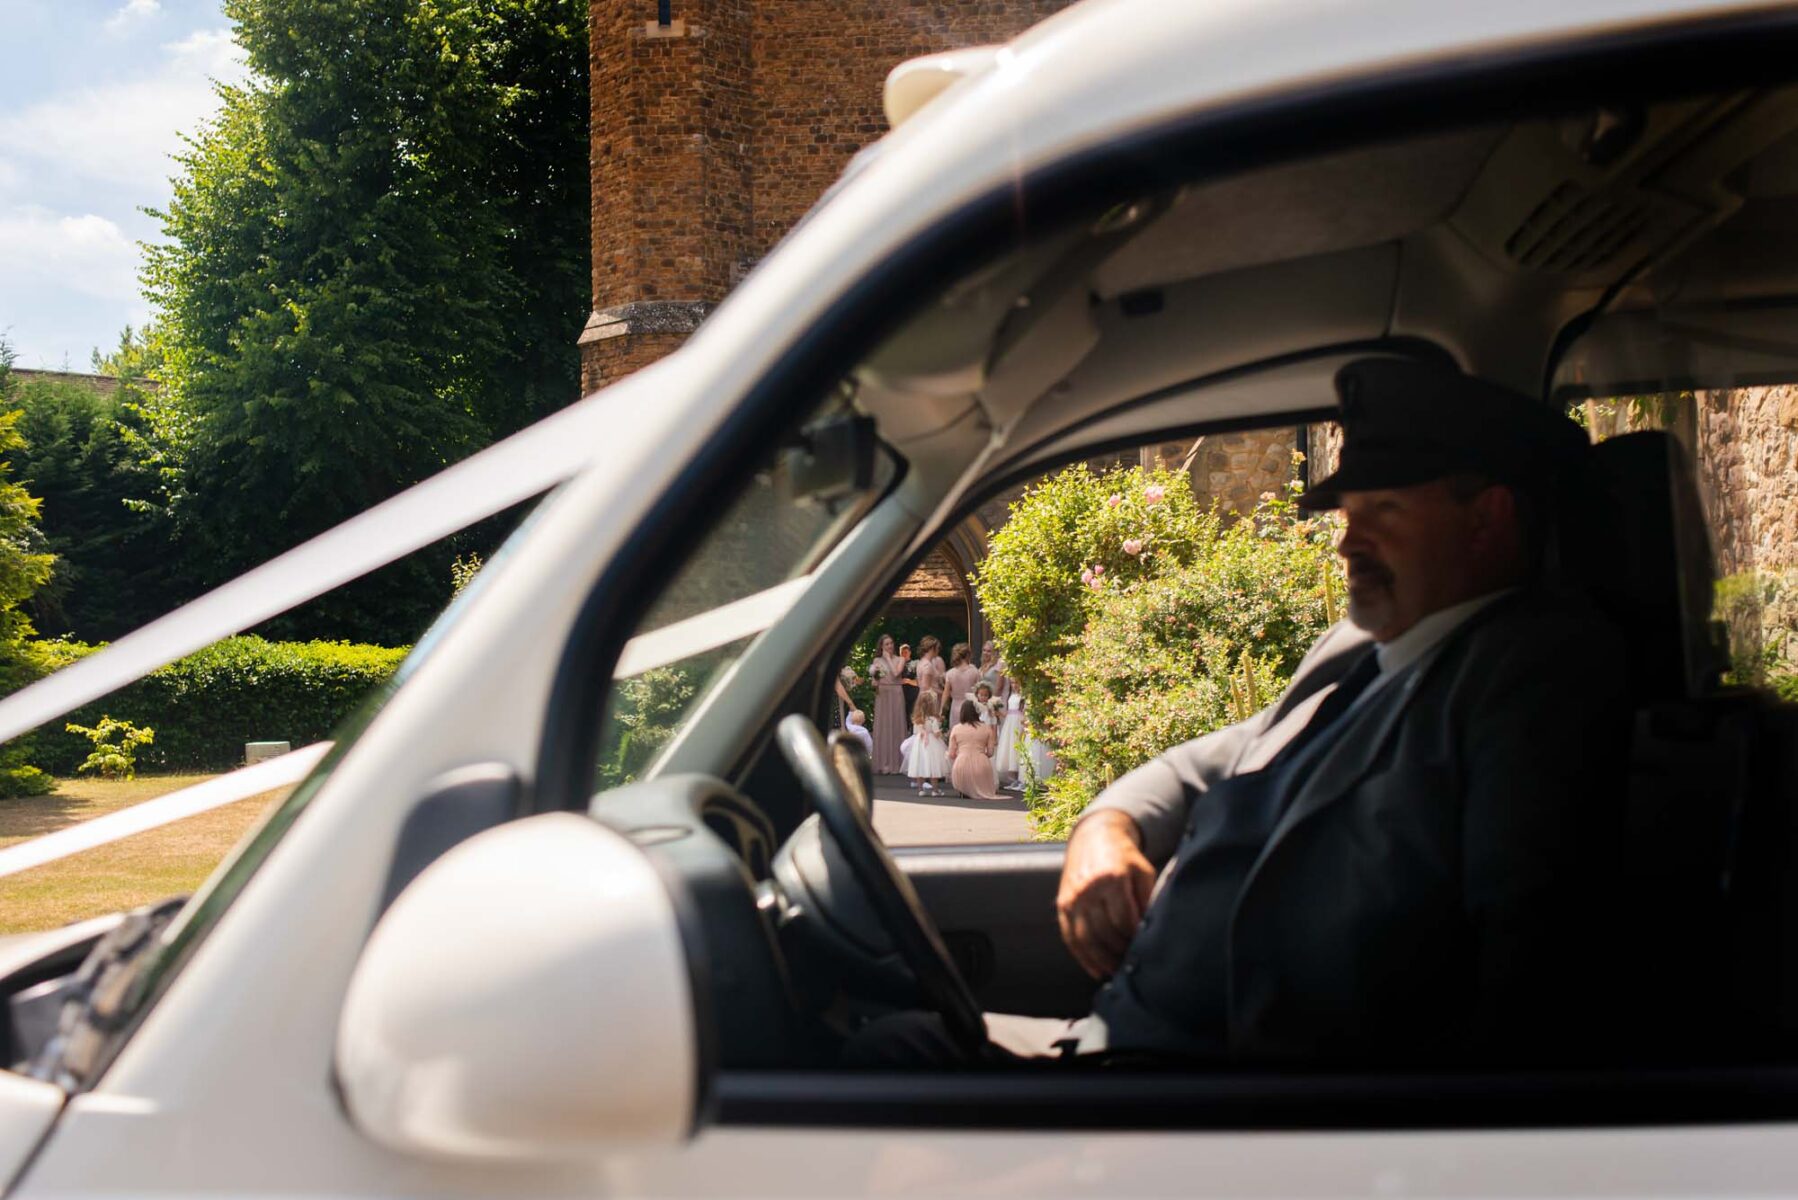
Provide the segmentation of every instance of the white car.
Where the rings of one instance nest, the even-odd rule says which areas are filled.
[[[554,448],[573,468],[313,773],[172,918],[134,917],[82,968],[102,924],[10,947],[11,1073],[0,1072],[0,1175],[13,1195],[834,1195],[909,1192],[1026,1195],[1715,1195],[1798,1191],[1798,875],[1790,870],[1798,768],[1790,710],[1692,690],[1658,700],[1678,729],[1647,721],[1634,797],[1667,828],[1642,909],[1670,922],[1637,992],[1662,1024],[1633,1059],[1602,1071],[1449,1073],[1256,1069],[869,1073],[836,1067],[829,1048],[855,1013],[925,1004],[965,1029],[984,1008],[1077,1016],[1093,987],[1060,948],[1051,903],[1062,850],[1055,844],[886,852],[870,832],[857,783],[815,734],[846,646],[921,555],[987,496],[1056,464],[1171,435],[1328,419],[1336,367],[1366,353],[1437,356],[1552,401],[1798,380],[1798,7],[1717,1],[1088,0],[1006,45],[910,63],[888,85],[895,128],[673,357],[553,418]],[[675,664],[706,682],[622,788],[617,689]],[[1642,659],[1684,663],[1704,589],[1679,593],[1672,560],[1642,568]],[[1666,527],[1671,500],[1656,492],[1637,516]]]

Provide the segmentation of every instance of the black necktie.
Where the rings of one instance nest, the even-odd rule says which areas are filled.
[[[1286,764],[1337,723],[1355,701],[1380,675],[1377,651],[1370,647],[1362,658],[1341,678],[1324,698],[1307,723],[1269,764],[1270,768]]]

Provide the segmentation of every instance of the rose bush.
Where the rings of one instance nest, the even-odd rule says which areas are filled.
[[[1111,781],[1167,748],[1247,716],[1279,696],[1308,647],[1336,617],[1344,585],[1332,547],[1334,522],[1297,512],[1288,495],[1267,494],[1252,515],[1233,521],[1197,506],[1185,474],[1124,469],[1097,474],[1079,465],[1041,483],[1017,502],[974,581],[999,644],[1030,705],[1035,729],[1053,748],[1060,767],[1035,797],[1032,818],[1038,838],[1063,838],[1089,802]]]
[[[1082,462],[1042,481],[1012,503],[1007,521],[993,534],[988,553],[971,579],[995,640],[1036,721],[1046,721],[1058,701],[1052,673],[1052,666],[1075,648],[1090,614],[1111,595],[1185,566],[1220,534],[1221,518],[1197,504],[1186,473],[1132,468],[1097,473]]]

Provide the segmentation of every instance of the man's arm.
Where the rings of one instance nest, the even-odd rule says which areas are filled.
[[[1111,974],[1121,960],[1150,901],[1160,867],[1170,859],[1178,845],[1190,802],[1228,769],[1242,746],[1266,720],[1260,715],[1174,748],[1118,779],[1091,804],[1070,835],[1057,900],[1057,914],[1062,936],[1075,960],[1096,979]]]
[[[1319,661],[1366,642],[1366,636],[1341,623],[1321,636],[1300,665],[1285,697],[1247,719],[1173,748],[1115,781],[1090,805],[1070,835],[1056,906],[1062,934],[1076,960],[1097,978],[1115,970],[1149,902],[1159,870],[1173,857],[1182,835],[1191,803],[1226,775],[1251,740],[1266,730],[1291,696],[1302,695],[1318,684],[1301,682]]]

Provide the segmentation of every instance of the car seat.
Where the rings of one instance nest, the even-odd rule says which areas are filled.
[[[1595,445],[1583,557],[1587,588],[1625,633],[1635,717],[1616,920],[1621,924],[1617,1027],[1629,1039],[1623,1050],[1633,1062],[1764,1061],[1791,1048],[1798,1023],[1798,958],[1789,951],[1798,925],[1798,880],[1792,878],[1798,835],[1794,710],[1755,690],[1721,686],[1725,654],[1711,615],[1716,570],[1686,450],[1667,432],[1637,432]]]

